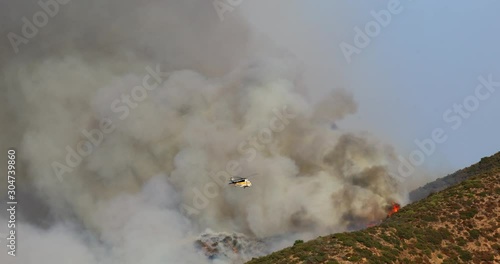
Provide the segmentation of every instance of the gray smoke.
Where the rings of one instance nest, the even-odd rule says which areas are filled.
[[[27,43],[17,41],[15,54],[11,38],[2,38],[0,120],[3,124],[1,142],[2,150],[14,145],[18,152],[18,255],[14,258],[1,253],[1,263],[208,263],[212,262],[193,244],[204,231],[235,233],[253,240],[273,237],[270,248],[275,249],[290,245],[294,239],[309,239],[322,234],[347,230],[353,221],[381,219],[386,215],[385,207],[389,202],[403,200],[392,174],[395,160],[392,150],[367,135],[330,127],[358,110],[349,91],[337,90],[316,105],[309,101],[301,63],[291,54],[255,38],[246,22],[232,12],[230,21],[221,22],[210,1],[134,1],[130,0],[74,1],[57,5],[58,9]],[[3,4],[0,18],[3,37],[12,32],[22,37],[23,15],[30,19],[42,9],[36,2],[22,3],[9,1]],[[251,175],[252,187],[246,190],[226,185],[231,172],[242,176]],[[2,223],[8,216],[2,211]]]

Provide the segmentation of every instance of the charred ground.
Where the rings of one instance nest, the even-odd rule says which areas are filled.
[[[377,226],[355,232],[334,234],[306,242],[296,241],[294,245],[267,256],[252,260],[247,264],[268,263],[500,263],[500,151],[492,156],[484,158],[479,162],[456,173],[469,175],[468,179],[456,185],[435,193],[417,202],[407,205]]]

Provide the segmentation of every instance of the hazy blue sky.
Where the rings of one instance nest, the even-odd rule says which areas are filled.
[[[475,87],[480,84],[478,77],[492,75],[493,81],[500,82],[500,19],[498,15],[500,1],[451,1],[400,1],[403,9],[399,14],[393,15],[392,20],[351,63],[353,70],[350,76],[354,86],[365,86],[367,91],[374,84],[384,83],[390,93],[389,98],[383,98],[378,111],[382,115],[377,117],[369,116],[367,108],[367,117],[378,119],[388,117],[397,133],[388,131],[389,135],[397,136],[396,141],[411,142],[416,138],[422,139],[430,136],[432,129],[443,127],[449,139],[437,147],[436,163],[449,162],[452,167],[459,168],[475,162],[481,157],[500,151],[500,86],[489,98],[479,102],[477,109],[455,130],[450,128],[455,122],[446,122],[443,118],[443,114],[456,103],[461,105],[466,97],[475,95]],[[386,6],[376,5],[367,9],[365,4],[364,13],[368,14],[372,9],[378,11]],[[359,25],[365,25],[364,21],[370,21],[370,14],[359,20]],[[398,127],[398,122],[404,126]],[[370,71],[374,73],[363,74]]]
[[[372,42],[358,54],[351,55],[352,62],[347,63],[339,46],[343,41],[354,46],[355,26],[363,30],[367,22],[374,21],[371,11],[386,10],[388,1],[351,1],[347,3],[325,0],[317,0],[304,3],[279,1],[275,4],[268,4],[268,10],[259,9],[259,19],[252,19],[259,29],[274,38],[279,45],[288,47],[307,62],[310,79],[317,79],[317,86],[327,86],[331,83],[351,90],[359,104],[359,113],[342,125],[367,129],[385,139],[395,143],[402,155],[408,155],[416,147],[414,140],[428,138],[434,129],[442,128],[447,136],[447,141],[437,145],[436,152],[426,159],[425,166],[446,172],[450,172],[476,162],[481,158],[500,151],[500,85],[486,100],[479,100],[479,106],[466,118],[461,118],[463,123],[455,130],[451,128],[459,121],[446,122],[442,115],[455,104],[463,104],[465,98],[475,95],[475,89],[480,83],[477,77],[491,75],[493,81],[500,83],[500,1],[458,1],[454,0],[440,1],[422,0],[416,1],[400,0],[401,12],[393,15],[389,24],[381,29],[379,34],[370,38]],[[286,5],[301,5],[303,13],[294,14]],[[447,118],[458,118],[459,113],[451,112]],[[323,87],[318,94],[336,87]],[[483,97],[489,91],[482,89]]]

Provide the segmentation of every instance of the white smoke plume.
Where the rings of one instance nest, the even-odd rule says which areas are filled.
[[[58,5],[58,12],[27,43],[19,44],[17,55],[8,38],[2,41],[0,120],[2,124],[1,148],[16,147],[18,154],[18,241],[16,258],[0,253],[1,263],[210,263],[220,261],[207,258],[193,243],[204,231],[238,233],[257,239],[271,238],[273,250],[290,245],[294,239],[308,239],[323,234],[347,230],[357,223],[384,218],[387,203],[403,200],[392,173],[395,160],[392,150],[366,135],[332,128],[333,124],[356,112],[357,106],[348,91],[338,90],[318,104],[311,103],[306,95],[307,86],[302,77],[302,66],[292,54],[256,40],[247,24],[233,13],[230,22],[221,23],[210,1],[135,1],[130,0],[74,1]],[[21,36],[22,16],[30,18],[42,8],[35,2],[23,3],[8,1],[0,13],[3,37],[11,31]],[[231,188],[224,174],[216,174],[226,169],[228,163],[237,164],[240,176],[251,175],[252,187],[248,189]],[[7,220],[7,213],[0,213],[2,223]],[[151,86],[139,92],[138,88],[146,83]]]

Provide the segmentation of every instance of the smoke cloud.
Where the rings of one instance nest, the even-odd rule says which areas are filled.
[[[384,218],[387,203],[404,200],[393,174],[396,160],[393,151],[368,135],[342,129],[331,129],[337,122],[357,112],[357,105],[348,91],[337,90],[314,105],[307,97],[302,64],[293,55],[254,36],[248,24],[233,11],[230,20],[221,22],[210,1],[140,1],[124,0],[55,2],[41,0],[58,6],[58,12],[26,43],[19,44],[17,54],[8,38],[2,40],[0,121],[4,124],[0,144],[2,148],[15,147],[18,153],[18,249],[16,258],[1,253],[1,263],[238,263],[265,252],[256,250],[236,258],[208,259],[194,243],[203,233],[237,233],[252,239],[269,242],[272,250],[288,246],[296,239],[307,239],[327,233],[349,230],[358,223]],[[30,20],[35,13],[43,9],[36,3],[5,2],[0,17],[3,37],[12,32],[22,37],[23,15]],[[225,169],[230,161],[238,165],[239,176],[251,175],[252,187],[246,190],[219,183],[215,173]],[[1,221],[7,221],[7,214],[2,210]]]

